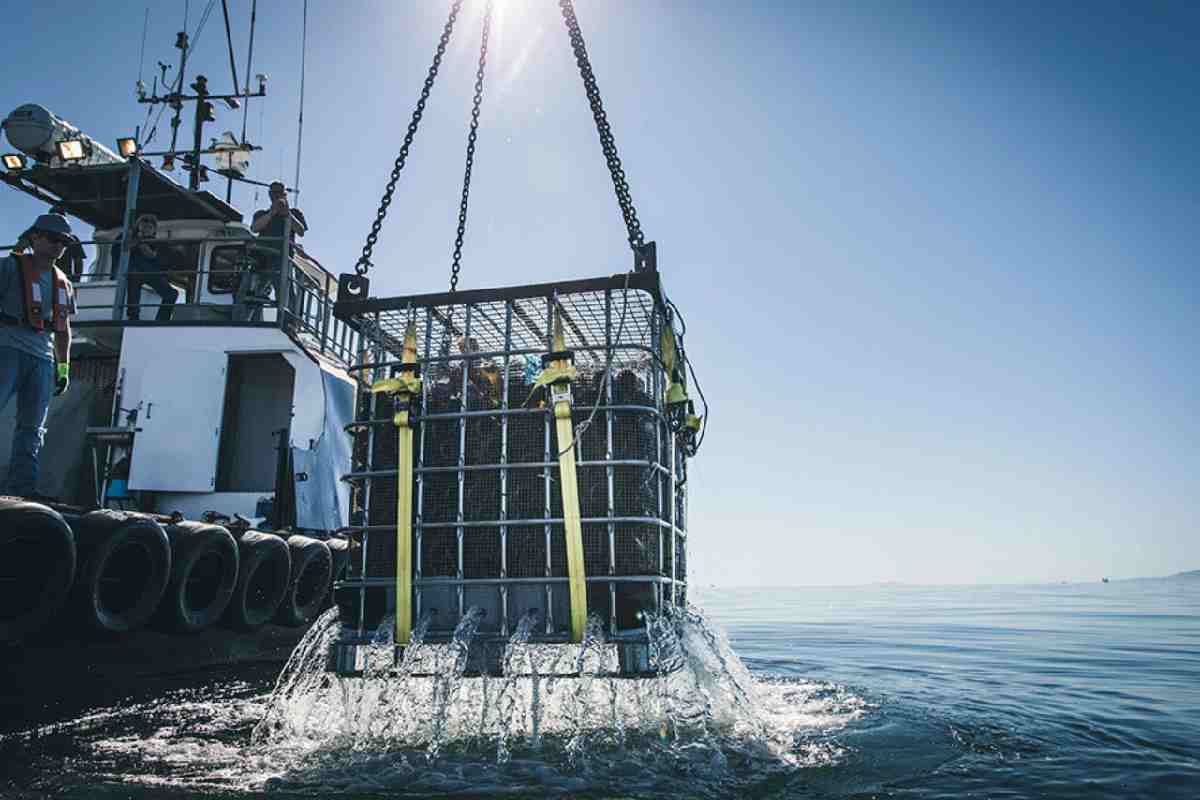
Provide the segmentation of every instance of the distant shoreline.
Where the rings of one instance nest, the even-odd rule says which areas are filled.
[[[695,589],[740,590],[804,589],[857,588],[970,588],[1027,586],[1084,585],[1103,582],[1100,577],[1093,580],[1054,580],[972,583],[953,583],[939,584],[918,582],[882,581],[841,584],[777,584],[757,586],[753,585],[706,585],[699,582],[695,584]],[[1200,568],[1161,576],[1142,576],[1126,578],[1108,578],[1108,582],[1120,582],[1154,580],[1200,580]]]

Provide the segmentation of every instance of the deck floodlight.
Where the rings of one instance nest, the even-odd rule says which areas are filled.
[[[134,157],[138,151],[137,139],[130,137],[117,138],[118,151],[121,156],[127,158]]]
[[[5,154],[3,157],[3,163],[7,170],[12,171],[20,171],[25,169],[27,164],[25,156],[20,154]]]
[[[57,142],[57,150],[60,159],[67,162],[83,160],[87,154],[85,146],[83,141],[79,139],[65,139]]]

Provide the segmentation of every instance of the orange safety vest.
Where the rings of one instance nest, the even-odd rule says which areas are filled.
[[[42,288],[39,272],[30,254],[13,254],[20,266],[23,286],[23,296],[26,313],[26,322],[30,327],[39,332],[45,331],[44,312],[46,301],[42,296]],[[70,301],[71,285],[67,276],[57,266],[53,266],[54,277],[53,284],[53,297],[49,299],[52,306],[52,329],[56,332],[65,333],[68,329],[68,318],[70,310]]]

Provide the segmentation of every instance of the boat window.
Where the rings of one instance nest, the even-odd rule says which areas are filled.
[[[266,354],[230,355],[229,359],[216,484],[216,491],[247,492],[270,492],[274,490],[278,463],[279,431],[290,427],[294,384],[294,369],[279,353]]]
[[[158,239],[153,242],[161,264],[171,273],[171,282],[187,286],[191,297],[193,277],[199,263],[200,243],[191,241],[164,239]],[[114,248],[112,243],[97,244],[98,256],[94,263],[92,276],[93,280],[115,279],[118,265],[113,258]]]
[[[210,271],[208,283],[208,291],[213,294],[225,294],[235,292],[237,285],[237,279],[246,255],[246,249],[244,244],[219,246],[213,249],[210,264]]]
[[[251,240],[242,243],[218,246],[213,249],[210,262],[209,285],[209,292],[213,294],[232,293],[237,289],[240,273],[247,268],[268,271],[274,269],[273,265],[278,259],[278,246],[272,247],[268,244]]]

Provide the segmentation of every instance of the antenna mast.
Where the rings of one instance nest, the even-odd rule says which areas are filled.
[[[304,117],[307,35],[308,0],[304,0],[302,30],[301,65],[300,96],[295,174],[294,184],[295,198],[299,198],[300,186],[300,175]]]

